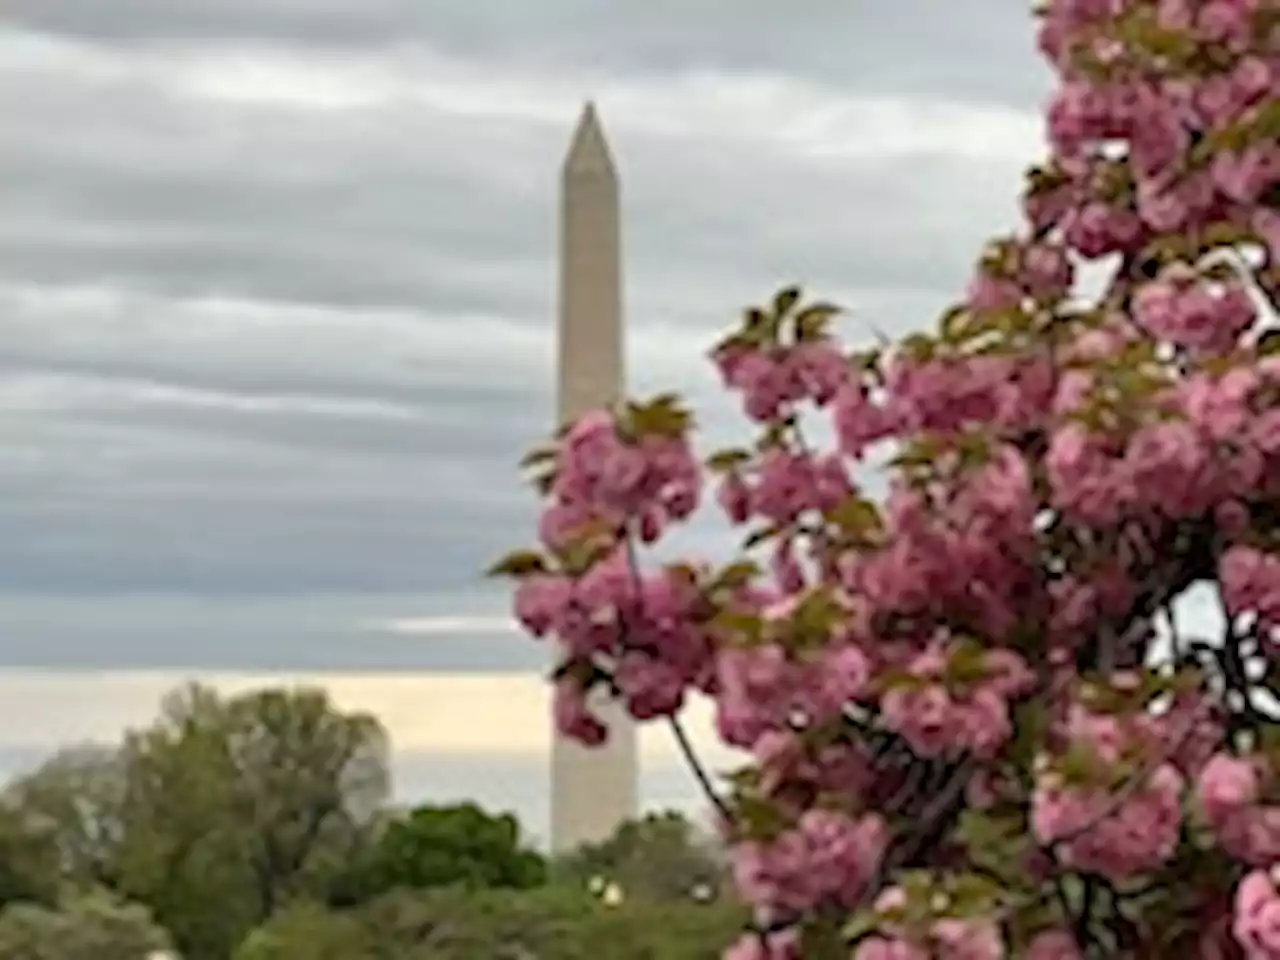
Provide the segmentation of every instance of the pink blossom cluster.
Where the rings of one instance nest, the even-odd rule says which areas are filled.
[[[820,406],[828,405],[846,385],[848,369],[845,359],[831,343],[820,340],[798,344],[790,350],[759,351],[738,342],[724,345],[715,352],[714,359],[725,385],[742,393],[745,399],[744,410],[753,421],[765,422],[775,419],[781,411],[800,401],[809,400]]]
[[[1269,766],[1261,757],[1243,757],[1220,753],[1212,758],[1203,770],[1197,788],[1197,798],[1215,838],[1222,848],[1233,857],[1249,865],[1266,866],[1280,862],[1280,797],[1271,803],[1266,802],[1264,789],[1271,780]]]
[[[766,734],[838,719],[847,705],[865,693],[871,670],[867,656],[855,645],[832,645],[805,659],[789,656],[781,645],[772,644],[746,649],[732,649],[721,652],[716,660],[717,677],[716,726],[725,743],[742,748],[754,748]]]
[[[1183,778],[1171,764],[1162,764],[1148,774],[1137,774],[1139,783],[1118,797],[1116,788],[1101,784],[1073,784],[1054,772],[1041,777],[1032,798],[1031,826],[1035,837],[1042,844],[1053,848],[1060,863],[1118,881],[1157,869],[1169,860],[1176,850],[1182,818]]]
[[[1200,718],[1177,710],[1157,718],[1143,711],[1098,713],[1077,702],[1069,706],[1057,757],[1042,763],[1031,798],[1030,826],[1036,841],[1062,863],[1120,881],[1158,868],[1174,856],[1182,824],[1185,778],[1177,766],[1176,745],[1161,735],[1173,721],[1195,722]],[[1113,678],[1114,689],[1132,691],[1138,676],[1126,671]]]
[[[968,919],[944,917],[934,921],[927,933],[920,937],[894,937],[876,936],[859,943],[852,960],[951,960],[1004,960],[1007,954],[1003,936],[997,925],[986,919]]]
[[[853,953],[853,960],[971,960],[1003,960],[1008,956],[1006,943],[999,923],[987,916],[954,913],[952,899],[944,890],[908,890],[901,887],[890,887],[882,892],[876,900],[877,932],[861,940]]]
[[[1239,884],[1235,898],[1235,916],[1233,931],[1236,940],[1243,947],[1245,960],[1277,960],[1280,956],[1280,894],[1274,870],[1252,870]]]
[[[949,682],[954,662],[945,649],[933,647],[914,657],[908,664],[902,682],[891,687],[881,699],[880,708],[885,727],[901,736],[919,758],[931,758],[967,752],[979,757],[993,757],[1012,734],[1010,701],[1034,688],[1034,678],[1019,655],[1008,650],[992,649],[976,654],[976,676]]]
[[[1259,550],[1250,546],[1238,545],[1224,551],[1219,566],[1223,600],[1228,610],[1235,615],[1253,613],[1262,625],[1268,628],[1280,627],[1280,553]]]
[[[654,434],[631,438],[624,435],[614,414],[602,411],[585,416],[571,426],[562,442],[550,495],[552,499],[541,520],[540,531],[544,543],[553,548],[569,544],[584,527],[597,524],[615,527],[634,519],[647,542],[655,540],[668,523],[688,518],[698,506],[701,475],[699,465],[685,438]]]
[[[1156,338],[1188,351],[1220,355],[1228,353],[1236,347],[1242,334],[1253,326],[1257,318],[1257,308],[1246,285],[1236,276],[1223,281],[1211,281],[1186,264],[1174,264],[1167,268],[1152,282],[1143,286],[1134,296],[1133,313],[1135,321]]]
[[[750,436],[697,462],[692,452],[692,418],[672,396],[596,412],[571,425],[533,464],[544,505],[536,548],[511,555],[497,569],[516,578],[515,613],[528,632],[557,644],[554,710],[560,732],[592,745],[608,737],[593,697],[618,698],[635,718],[676,724],[690,698],[710,698],[718,736],[745,758],[714,795],[741,895],[761,921],[730,950],[732,960],[792,960],[805,954],[808,934],[848,923],[847,955],[860,960],[955,960],[1185,957],[1280,960],[1280,736],[1280,336],[1280,0],[1047,0],[1037,41],[1060,81],[1045,114],[1052,154],[1029,174],[1021,228],[984,249],[964,297],[928,331],[847,353],[832,332],[838,312],[790,287],[756,309],[711,354],[723,383],[746,415]],[[705,481],[743,545],[728,561],[651,565],[647,548],[693,517]],[[1181,614],[1182,599],[1208,587],[1222,602],[1220,626]],[[1081,289],[1085,272],[1105,278],[1096,297]]]
[[[855,818],[837,811],[814,808],[800,816],[795,826],[767,842],[749,841],[740,846],[733,867],[738,888],[747,899],[770,916],[794,916],[826,903],[851,907],[857,903],[879,865],[889,835],[885,824],[877,814]]]

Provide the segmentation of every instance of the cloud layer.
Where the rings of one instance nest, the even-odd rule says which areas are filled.
[[[837,5],[650,4],[619,11],[573,0],[510,9],[489,3],[120,0],[108,10],[65,0],[15,0],[0,23],[0,210],[0,401],[6,431],[0,459],[0,535],[9,549],[0,576],[0,661],[19,665],[520,670],[541,660],[502,635],[381,635],[369,625],[406,618],[495,617],[501,607],[475,574],[532,519],[510,465],[550,421],[556,170],[580,98],[598,98],[624,173],[630,364],[637,389],[676,384],[705,402],[712,434],[730,422],[698,357],[736,308],[795,277],[855,308],[855,333],[922,323],[959,288],[980,240],[1011,220],[1019,170],[1040,148],[1033,108],[1043,87],[1021,4],[903,3],[859,14]]]

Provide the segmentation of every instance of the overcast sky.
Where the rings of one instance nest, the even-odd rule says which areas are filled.
[[[0,741],[13,767],[62,737],[104,735],[146,718],[164,686],[185,676],[345,671],[348,695],[385,714],[400,747],[404,791],[454,795],[519,782],[508,803],[542,819],[544,699],[535,676],[546,653],[504,630],[504,603],[476,572],[532,527],[532,500],[516,485],[514,460],[551,422],[557,168],[582,99],[596,98],[623,178],[630,363],[635,389],[678,386],[701,398],[713,434],[727,421],[700,355],[739,308],[794,278],[854,309],[853,335],[924,324],[961,289],[982,239],[1013,222],[1021,169],[1041,153],[1037,108],[1047,89],[1024,0],[795,0],[545,0],[515,4],[493,0],[5,0],[0,17],[0,660]],[[647,789],[654,803],[684,794],[665,753],[651,751]]]

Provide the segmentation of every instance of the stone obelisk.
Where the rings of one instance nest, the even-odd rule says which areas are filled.
[[[557,414],[560,424],[618,400],[624,392],[620,194],[618,175],[593,103],[588,103],[582,112],[563,165],[561,191]],[[608,742],[591,750],[553,734],[551,769],[551,847],[558,853],[607,838],[623,821],[637,815],[638,755],[636,726],[619,706],[602,692],[593,705],[611,729]]]

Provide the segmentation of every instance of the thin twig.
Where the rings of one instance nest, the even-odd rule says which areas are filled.
[[[733,812],[715,788],[704,766],[699,759],[679,717],[675,715],[667,717],[669,727],[673,734],[681,753],[706,797],[723,817],[729,820],[733,820]]]

